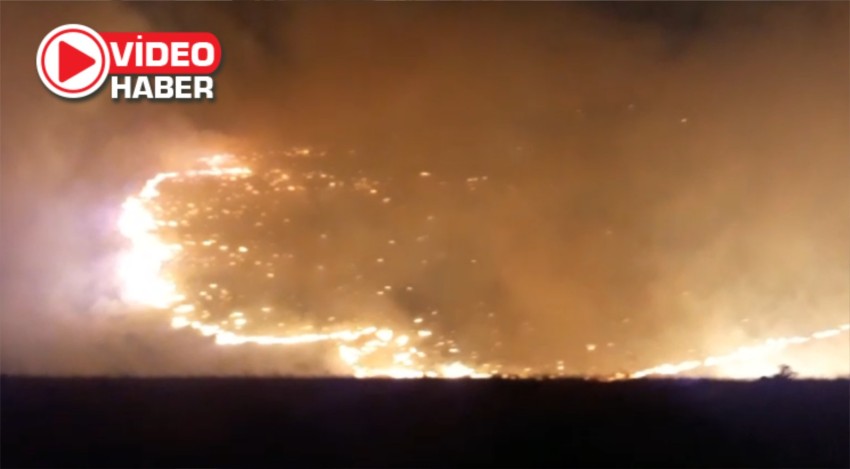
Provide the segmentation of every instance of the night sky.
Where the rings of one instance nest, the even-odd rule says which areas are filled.
[[[182,214],[191,203],[240,213],[168,233],[172,237],[198,240],[216,236],[234,246],[245,245],[251,261],[271,262],[272,255],[294,254],[290,264],[276,260],[274,280],[224,258],[187,257],[174,274],[195,293],[202,282],[229,282],[241,304],[211,304],[211,316],[222,320],[236,308],[244,309],[250,328],[295,319],[322,328],[337,320],[406,323],[429,313],[429,328],[457,344],[465,362],[497,362],[511,369],[606,374],[719,354],[775,336],[803,335],[850,322],[850,180],[850,7],[845,3],[365,3],[361,4],[229,3],[36,4],[3,2],[0,20],[0,295],[2,371],[32,373],[193,374],[342,372],[326,344],[291,347],[220,347],[190,330],[172,330],[167,313],[134,309],[121,301],[114,269],[126,241],[115,231],[121,203],[159,171],[183,171],[210,153],[230,153],[255,170],[258,193],[246,194],[243,183],[210,182],[164,185],[162,198]],[[224,52],[213,103],[115,103],[107,89],[80,103],[52,96],[39,82],[33,59],[43,34],[64,23],[81,23],[100,31],[210,31],[218,36]],[[803,374],[850,373],[850,344],[846,335],[792,349],[760,363],[773,368],[786,361]],[[277,172],[291,174],[310,189],[294,194],[262,189]],[[310,173],[331,175],[347,185],[332,194],[306,178]],[[270,318],[250,312],[270,302],[285,312]],[[292,148],[310,148],[311,156],[293,155]],[[356,180],[381,188],[371,195]],[[264,211],[269,223],[254,229]]]

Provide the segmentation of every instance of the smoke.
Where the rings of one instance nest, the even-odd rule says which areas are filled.
[[[169,331],[145,313],[126,315],[114,299],[109,273],[119,241],[111,230],[119,202],[153,172],[184,165],[198,155],[233,147],[279,149],[296,143],[329,147],[336,171],[400,179],[426,169],[445,182],[487,175],[493,186],[474,206],[412,183],[399,184],[410,210],[394,212],[393,226],[414,226],[425,211],[438,214],[433,226],[439,249],[472,253],[480,263],[475,270],[453,258],[424,274],[401,268],[392,274],[419,287],[423,303],[444,303],[443,320],[469,348],[484,348],[498,337],[500,358],[517,364],[565,361],[578,372],[631,368],[727,350],[767,336],[807,332],[847,321],[850,304],[847,131],[850,120],[847,4],[674,5],[482,4],[97,4],[3,4],[2,9],[2,177],[2,364],[4,371],[113,373],[272,372],[309,370],[309,351],[301,364],[288,353],[222,350],[192,336]],[[216,79],[215,103],[114,103],[103,93],[82,103],[61,101],[42,88],[32,63],[39,41],[51,28],[72,21],[101,30],[205,30],[218,35],[226,55]],[[345,221],[359,233],[338,250],[353,253],[387,233],[351,215]],[[500,313],[483,328],[485,314],[451,314],[450,307],[482,300]],[[416,305],[399,303],[394,314],[413,315]],[[589,342],[603,347],[588,354]]]
[[[153,26],[141,15],[119,4],[88,5],[44,3],[39,5],[7,4],[2,6],[2,149],[0,153],[2,168],[2,312],[2,365],[4,372],[129,372],[144,368],[147,353],[124,343],[125,329],[103,319],[119,311],[114,284],[114,257],[121,245],[114,228],[121,202],[150,173],[202,150],[204,145],[221,138],[213,131],[201,132],[189,120],[161,105],[114,105],[105,95],[72,104],[49,94],[40,83],[34,65],[34,54],[43,35],[60,24],[81,22],[100,30],[147,30]]]

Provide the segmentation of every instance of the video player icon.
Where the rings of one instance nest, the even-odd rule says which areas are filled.
[[[76,99],[90,95],[99,89],[108,76],[110,62],[106,44],[97,32],[85,26],[72,24],[58,27],[46,35],[39,48],[37,56],[37,70],[44,85],[54,93],[65,98]]]
[[[59,44],[59,81],[64,82],[73,77],[86,70],[95,64],[96,60],[92,57],[64,41],[60,39]]]

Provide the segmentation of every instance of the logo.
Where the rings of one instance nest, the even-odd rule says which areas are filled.
[[[99,33],[86,26],[75,24],[68,24],[56,28],[44,37],[37,52],[36,65],[40,79],[47,89],[59,96],[69,99],[83,98],[98,92],[109,76],[112,100],[195,100],[214,99],[214,74],[221,61],[221,47],[215,35],[205,32],[109,32]]]
[[[80,25],[70,24],[59,27],[48,33],[42,41],[37,54],[37,70],[44,85],[55,94],[70,99],[86,97],[97,91],[106,79],[109,72],[110,62],[106,43],[99,34],[90,28]]]

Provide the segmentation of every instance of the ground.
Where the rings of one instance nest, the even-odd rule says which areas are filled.
[[[694,380],[644,380],[610,383],[575,380],[526,381],[514,380],[378,380],[253,378],[239,379],[52,379],[3,377],[2,382],[2,466],[7,467],[34,466],[357,466],[658,466],[849,467],[850,387],[847,380],[816,381],[773,378],[750,382]]]

